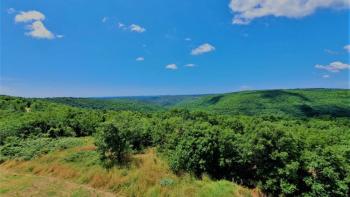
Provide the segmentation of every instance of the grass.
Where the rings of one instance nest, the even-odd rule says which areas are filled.
[[[0,179],[1,188],[0,193],[2,195],[9,196],[13,195],[24,196],[29,193],[38,196],[109,196],[107,195],[127,196],[196,196],[200,197],[219,196],[223,197],[228,196],[259,196],[260,192],[244,188],[227,181],[214,181],[207,177],[200,180],[196,179],[189,174],[185,174],[178,176],[171,172],[166,162],[158,157],[154,149],[147,149],[145,153],[134,155],[130,164],[128,167],[114,167],[108,170],[101,167],[97,154],[93,145],[93,138],[88,137],[81,141],[85,142],[79,146],[52,152],[37,158],[27,161],[11,160],[7,161],[0,165],[1,174]],[[63,191],[62,188],[68,189]]]
[[[9,196],[40,196],[44,197],[57,196],[87,197],[94,196],[115,196],[111,193],[108,193],[101,191],[96,190],[92,188],[84,186],[60,179],[55,178],[51,177],[39,176],[26,173],[16,173],[1,169],[0,183],[1,187],[0,191],[0,195],[4,197]]]

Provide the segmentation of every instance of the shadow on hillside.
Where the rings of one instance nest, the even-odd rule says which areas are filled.
[[[282,90],[270,90],[268,91],[263,91],[261,96],[262,98],[271,99],[277,99],[281,97],[286,97],[290,96],[299,98],[304,101],[311,101],[308,98],[303,95],[298,93],[290,92]]]
[[[318,117],[322,116],[339,117],[350,117],[350,109],[344,108],[338,106],[330,105],[319,107],[313,107],[306,105],[303,105],[299,106],[299,109],[304,116],[307,117]]]
[[[210,105],[212,105],[217,103],[225,96],[223,95],[217,95],[219,96],[215,96],[210,99],[207,103]]]

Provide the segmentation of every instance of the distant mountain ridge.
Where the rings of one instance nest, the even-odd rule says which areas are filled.
[[[340,89],[298,89],[284,90],[281,89],[277,90],[269,90],[249,91],[221,94],[206,96],[200,98],[189,102],[182,102],[177,104],[176,107],[189,109],[190,110],[203,110],[223,114],[261,115],[274,115],[298,117],[328,116],[345,117],[350,117],[350,90]]]
[[[186,109],[193,111],[205,111],[222,114],[241,115],[273,115],[295,117],[333,116],[336,117],[350,117],[350,90],[346,89],[277,89],[275,90],[262,90],[246,91],[218,94],[196,95],[162,96],[146,96],[124,97],[83,98],[50,98],[45,100],[77,107],[86,108],[110,110],[127,110],[147,112],[163,111],[169,109],[175,108]]]

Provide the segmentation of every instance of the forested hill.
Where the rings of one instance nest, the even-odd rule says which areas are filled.
[[[259,115],[274,115],[294,117],[314,117],[321,116],[344,117],[350,117],[350,90],[334,89],[295,89],[293,90],[275,90],[253,91],[245,91],[234,93],[221,94],[204,96],[197,99],[186,102],[178,102],[175,106],[179,108],[184,108],[192,110],[201,110],[225,114]]]
[[[164,111],[168,109],[175,108],[187,109],[191,111],[201,111],[212,112],[221,114],[240,115],[269,115],[293,117],[301,118],[326,116],[335,117],[350,117],[350,90],[340,89],[303,89],[283,90],[278,90],[244,91],[231,93],[206,95],[164,96],[123,97],[99,98],[48,98],[43,100],[51,102],[82,108],[109,110],[125,110],[147,112]]]
[[[63,97],[60,97],[56,98],[50,98],[44,99],[50,102],[54,102],[57,103],[64,104],[75,107],[91,109],[110,110],[126,110],[130,111],[151,112],[164,110],[164,108],[158,105],[148,103],[135,100],[120,98],[85,98],[79,98]]]

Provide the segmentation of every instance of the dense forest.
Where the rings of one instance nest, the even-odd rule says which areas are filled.
[[[294,89],[292,90],[276,90],[254,91],[246,91],[223,94],[203,95],[167,96],[131,97],[84,98],[50,98],[46,100],[77,107],[93,109],[118,110],[125,110],[145,112],[164,111],[171,109],[186,109],[192,111],[197,111],[199,110],[218,114],[235,115],[247,115],[251,116],[264,115],[285,116],[293,118],[302,118],[327,116],[334,117],[350,117],[350,94],[348,90],[334,89]]]
[[[127,166],[131,161],[132,156],[153,149],[164,159],[173,173],[180,177],[187,173],[199,180],[206,176],[217,181],[226,180],[248,188],[257,188],[268,196],[350,196],[350,90],[315,89],[313,90],[285,90],[253,91],[216,95],[139,98],[61,98],[40,99],[0,96],[0,161],[4,163],[14,160],[26,161],[38,158],[48,153],[77,146],[77,139],[92,135],[98,164],[107,170],[117,166]],[[166,179],[161,184],[171,184],[171,180]]]

